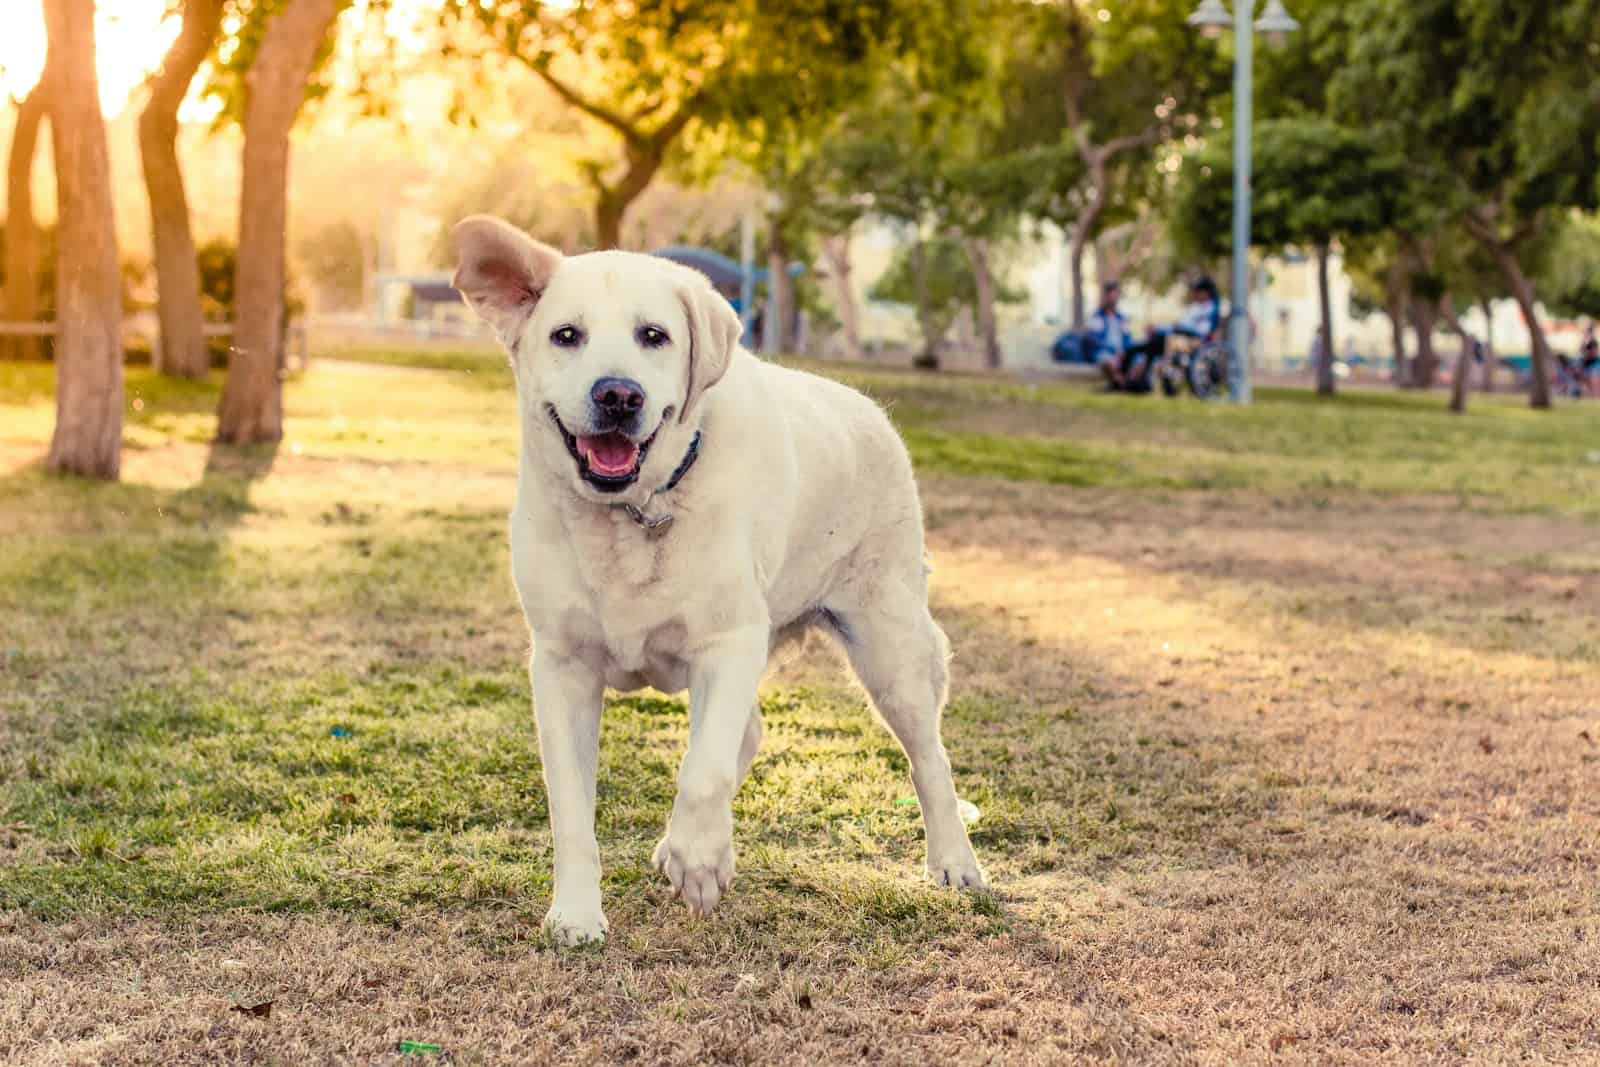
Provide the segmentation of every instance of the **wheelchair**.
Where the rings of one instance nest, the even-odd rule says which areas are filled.
[[[1163,355],[1154,361],[1146,373],[1149,381],[1167,397],[1177,397],[1186,388],[1199,400],[1218,400],[1226,397],[1229,390],[1232,354],[1230,346],[1222,339],[1219,331],[1202,341],[1182,335],[1169,335]]]

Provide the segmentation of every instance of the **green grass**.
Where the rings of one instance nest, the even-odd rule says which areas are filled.
[[[4,818],[27,827],[29,845],[0,878],[0,904],[59,919],[88,910],[138,914],[233,908],[280,910],[346,909],[389,918],[408,907],[465,901],[538,902],[548,893],[547,832],[524,678],[514,665],[474,670],[450,659],[480,635],[520,629],[504,578],[503,500],[441,487],[475,465],[499,478],[511,471],[510,376],[499,357],[443,353],[450,376],[328,365],[290,386],[290,432],[275,461],[317,465],[271,489],[255,482],[271,451],[215,456],[198,482],[95,484],[52,479],[26,464],[0,481],[0,504],[11,516],[0,576],[0,611],[15,646],[1,650],[13,715]],[[1536,415],[1499,402],[1462,421],[1436,412],[1424,398],[1363,394],[1319,404],[1293,392],[1267,391],[1252,410],[1099,396],[1066,386],[1032,387],[855,371],[844,375],[890,407],[921,471],[1117,489],[1228,489],[1289,494],[1442,493],[1494,507],[1595,511],[1598,468],[1571,461],[1594,420],[1583,410]],[[919,829],[915,809],[893,804],[906,791],[904,758],[849,691],[773,693],[765,761],[738,801],[751,854],[915,865]],[[1036,716],[1016,695],[958,702],[955,714],[1000,736],[999,749],[961,752],[966,780],[985,810],[979,846],[1015,849],[1024,870],[1096,861],[1149,848],[1150,796],[1129,805],[1139,779],[1053,740],[1049,772],[984,776]],[[685,710],[677,700],[622,698],[609,710],[601,833],[613,882],[637,883],[668,811]],[[198,445],[207,438],[218,383],[186,384],[128,372],[130,455]],[[49,368],[0,363],[0,404],[41,438],[49,417]],[[320,619],[310,644],[355,641],[363,654],[297,670],[282,637]],[[405,635],[400,662],[358,642],[367,626]],[[100,664],[49,657],[91,633]],[[1050,708],[1051,731],[1071,737],[1079,728]],[[125,682],[100,667],[134,666]],[[906,899],[947,908],[919,890]],[[24,620],[42,623],[39,649]],[[262,674],[254,659],[290,667]]]
[[[27,827],[30,844],[0,875],[0,909],[15,908],[55,921],[86,914],[196,916],[216,910],[343,911],[390,921],[417,907],[501,906],[538,912],[550,892],[548,824],[524,678],[520,671],[472,672],[432,663],[357,675],[329,671],[290,680],[224,678],[208,672],[120,691],[89,720],[68,714],[50,739],[9,760],[6,821]],[[763,760],[735,805],[746,869],[756,884],[803,881],[798,869],[867,864],[837,890],[890,920],[985,915],[983,905],[871,871],[878,863],[908,875],[919,861],[920,815],[896,800],[909,792],[904,756],[858,702],[842,694],[780,689],[763,699],[768,731]],[[656,880],[647,859],[670,811],[676,759],[685,741],[686,710],[679,700],[633,695],[609,701],[597,823],[611,892],[627,896],[629,887]],[[1097,806],[1076,814],[1037,781],[1014,775],[1004,788],[983,784],[989,755],[978,750],[957,765],[987,815],[974,839],[981,848],[1028,847],[1049,826],[1052,858],[1089,862],[1127,853],[1139,835]],[[1082,753],[1071,761],[1096,790],[1113,796],[1120,786]],[[998,722],[1019,712],[1013,705],[968,704],[952,714]],[[35,729],[52,718],[48,703],[31,722]]]
[[[391,918],[407,908],[477,901],[534,907],[548,895],[548,835],[525,680],[514,653],[486,664],[475,641],[513,650],[522,627],[505,576],[504,518],[515,433],[501,361],[474,377],[328,365],[289,385],[288,438],[275,449],[213,454],[197,481],[176,460],[198,454],[209,432],[218,383],[181,383],[129,370],[129,477],[114,486],[51,478],[26,461],[0,480],[8,550],[0,560],[0,684],[10,736],[0,749],[6,786],[0,819],[26,829],[17,853],[0,871],[0,905],[59,920],[77,914],[199,914],[214,909],[341,910]],[[794,880],[794,865],[886,863],[897,878],[857,870],[855,889],[936,914],[982,912],[906,882],[920,859],[917,809],[894,803],[909,792],[904,757],[848,688],[771,693],[764,760],[738,802],[753,879]],[[1016,849],[1024,869],[1100,861],[1138,849],[1141,804],[1128,805],[1134,763],[1114,768],[1075,744],[1053,743],[1049,772],[987,779],[994,755],[958,754],[969,791],[985,810],[978,845]],[[621,886],[648,880],[647,856],[667,817],[686,715],[679,700],[619,698],[609,709],[600,826],[610,879]],[[1101,445],[940,431],[918,378],[873,380],[902,418],[913,410],[894,390],[923,403],[905,429],[923,469],[1084,484],[1150,484],[1141,464]],[[0,409],[40,447],[50,422],[50,368],[0,363]],[[1003,753],[1061,709],[1030,710],[1019,696],[969,696],[955,712],[989,730]],[[1012,393],[980,385],[977,405],[1011,404]]]
[[[648,861],[669,814],[688,727],[683,700],[649,692],[607,698],[597,802],[611,940],[602,952],[558,953],[537,932],[551,889],[551,841],[506,537],[517,441],[508,370],[498,355],[447,354],[448,369],[394,365],[321,362],[286,386],[287,438],[275,448],[210,448],[219,382],[175,383],[130,370],[123,481],[101,485],[44,473],[52,417],[50,368],[0,363],[0,1014],[7,1062],[380,1062],[400,1037],[438,1038],[459,1062],[595,1061],[780,1063],[1260,1059],[1290,1031],[1311,1060],[1391,1054],[1434,1063],[1502,1044],[1544,1060],[1593,1048],[1596,836],[1581,784],[1600,767],[1592,700],[1600,574],[1595,409],[1576,406],[1541,415],[1498,400],[1454,420],[1430,397],[1355,394],[1330,404],[1271,390],[1250,410],[858,369],[843,374],[888,405],[923,476],[937,616],[952,638],[954,687],[942,730],[961,792],[983,812],[972,836],[996,892],[956,895],[921,882],[922,832],[904,755],[827,654],[809,653],[761,692],[767,739],[735,806],[739,882],[709,922],[690,920]],[[277,997],[270,1020],[229,1010]]]
[[[1478,398],[1464,417],[1447,413],[1443,396],[1355,391],[1328,401],[1301,389],[1260,389],[1250,408],[1162,398],[1096,394],[1074,384],[1014,385],[852,370],[839,375],[889,405],[921,468],[1077,485],[1149,489],[1236,489],[1305,496],[1332,492],[1443,496],[1487,508],[1600,515],[1600,405],[1566,404],[1551,412],[1535,412],[1513,397]]]
[[[1533,412],[1519,395],[1474,396],[1465,416],[1446,412],[1444,395],[1358,390],[1326,401],[1303,389],[1259,389],[1250,408],[1150,397],[1105,396],[1073,384],[1027,385],[801,362],[798,366],[831,374],[877,397],[892,413],[920,470],[1077,486],[1135,489],[1235,489],[1314,498],[1335,494],[1433,495],[1481,509],[1600,515],[1600,403],[1562,403],[1552,412]],[[431,367],[463,372],[459,380],[492,390],[512,387],[504,356],[490,351],[403,351],[349,347],[333,353],[343,360],[400,367]]]

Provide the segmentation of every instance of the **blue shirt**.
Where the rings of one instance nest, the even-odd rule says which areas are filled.
[[[1218,328],[1221,318],[1220,301],[1214,299],[1188,305],[1183,317],[1171,327],[1171,332],[1204,339],[1209,338]]]
[[[1118,310],[1107,311],[1103,308],[1096,310],[1089,320],[1087,328],[1087,333],[1094,343],[1097,355],[1100,351],[1121,352],[1127,347],[1128,335],[1125,316]]]

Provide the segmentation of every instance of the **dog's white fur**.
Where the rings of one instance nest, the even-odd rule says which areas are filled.
[[[921,508],[906,450],[882,410],[842,384],[761,361],[739,348],[740,322],[700,273],[656,257],[609,251],[566,258],[498,219],[474,215],[454,229],[459,265],[454,284],[509,348],[515,373],[523,442],[511,537],[514,579],[533,638],[531,674],[555,849],[555,892],[546,927],[564,944],[605,937],[594,824],[598,736],[604,687],[690,692],[690,736],[671,817],[653,860],[695,913],[710,913],[735,875],[731,803],[763,736],[756,688],[776,647],[816,624],[835,634],[878,711],[908,753],[925,823],[929,874],[941,885],[982,888],[985,879],[967,836],[939,729],[947,682],[948,640],[929,615]],[[604,493],[583,479],[550,412],[575,434],[591,429],[590,385],[607,375],[632,379],[646,392],[642,426],[657,430],[635,484],[620,492]],[[667,533],[654,538],[620,504],[674,517]],[[697,430],[704,434],[697,462],[670,492],[660,492],[687,453]],[[584,330],[582,347],[559,347],[550,336],[566,324]],[[641,323],[660,327],[670,340],[654,349],[639,342]]]

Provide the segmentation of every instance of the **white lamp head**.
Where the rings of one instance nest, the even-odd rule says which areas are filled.
[[[1187,24],[1198,29],[1205,38],[1213,39],[1220,37],[1224,30],[1233,26],[1233,18],[1220,0],[1202,0],[1199,6],[1187,19]]]
[[[1265,11],[1255,23],[1255,29],[1265,35],[1269,43],[1275,47],[1280,47],[1284,44],[1288,34],[1299,29],[1300,23],[1290,15],[1284,6],[1282,0],[1269,0]]]

